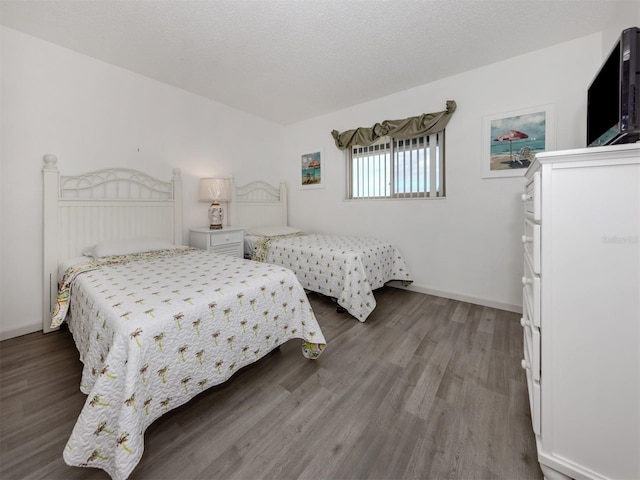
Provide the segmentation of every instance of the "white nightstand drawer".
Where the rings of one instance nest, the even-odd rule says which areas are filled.
[[[240,244],[236,243],[232,243],[230,244],[226,244],[217,246],[209,251],[225,255],[239,256]]]
[[[232,243],[243,243],[243,231],[229,231],[227,232],[223,230],[219,230],[214,234],[209,236],[210,238],[210,246],[217,246]]]
[[[221,254],[232,255],[243,259],[244,239],[244,231],[242,228],[230,227],[226,227],[222,229],[213,230],[206,228],[195,228],[190,230],[190,246]]]

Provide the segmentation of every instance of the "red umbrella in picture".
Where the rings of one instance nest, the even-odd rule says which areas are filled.
[[[499,142],[509,141],[510,147],[510,159],[513,159],[512,148],[512,141],[517,140],[529,138],[527,134],[523,132],[515,130],[509,130],[493,139]]]

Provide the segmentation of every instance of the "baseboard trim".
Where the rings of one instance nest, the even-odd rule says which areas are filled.
[[[413,284],[413,283],[408,286],[404,286],[399,282],[392,281],[388,283],[389,286],[417,292],[432,295],[479,305],[498,309],[516,313],[522,313],[522,305],[517,305],[494,301],[486,299],[455,293],[437,290],[422,286]]]
[[[42,327],[41,323],[34,323],[29,325],[24,326],[14,329],[2,332],[0,332],[0,341],[6,340],[39,331],[42,331]]]

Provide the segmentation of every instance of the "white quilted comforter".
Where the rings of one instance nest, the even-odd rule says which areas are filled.
[[[106,266],[87,265],[69,269],[67,280],[71,277],[70,316],[67,320],[84,364],[80,389],[88,396],[64,451],[64,459],[69,465],[97,467],[106,470],[115,480],[126,479],[143,455],[144,432],[151,423],[166,412],[181,405],[207,388],[223,382],[239,369],[257,360],[289,339],[301,338],[304,356],[315,359],[324,347],[325,340],[301,285],[292,273],[284,268],[191,249],[163,253],[124,256]]]
[[[382,287],[389,280],[399,280],[409,284],[413,281],[400,252],[390,243],[379,239],[363,237],[319,234],[294,234],[261,238],[257,243],[254,259],[292,269],[304,288],[338,299],[337,303],[363,323],[377,305],[372,290]]]

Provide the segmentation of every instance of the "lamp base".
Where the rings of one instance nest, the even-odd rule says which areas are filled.
[[[210,230],[223,229],[222,224],[224,216],[222,208],[216,199],[210,206],[208,210],[208,215],[210,222]]]

